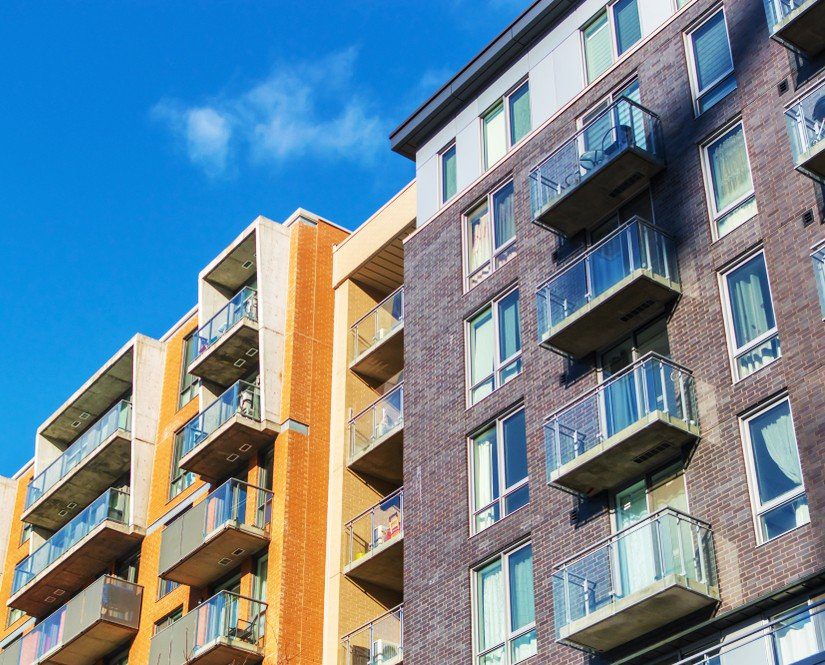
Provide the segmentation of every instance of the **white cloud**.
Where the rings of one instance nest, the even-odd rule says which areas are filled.
[[[221,175],[234,163],[246,160],[255,163],[284,163],[292,159],[310,156],[368,163],[385,147],[388,123],[374,111],[366,92],[360,88],[354,76],[357,51],[351,48],[314,62],[294,62],[277,67],[269,77],[233,95],[218,96],[206,103],[191,105],[178,100],[163,100],[154,107],[152,116],[164,122],[182,144],[191,162],[200,167],[209,175]]]

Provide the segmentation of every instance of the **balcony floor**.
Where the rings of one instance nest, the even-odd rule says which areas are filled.
[[[344,573],[352,579],[386,588],[399,592],[403,592],[403,560],[404,544],[402,535],[380,545],[360,558],[352,562],[345,567]]]
[[[348,466],[355,473],[385,480],[397,485],[401,485],[403,481],[403,424],[389,432],[364,451],[350,459]]]
[[[571,643],[601,652],[608,651],[689,615],[701,609],[717,604],[719,600],[718,589],[688,579],[681,575],[671,574],[634,594],[603,607],[580,619],[574,621],[560,629],[559,642]]]
[[[661,465],[666,457],[675,455],[682,447],[696,441],[701,434],[697,425],[690,425],[661,411],[655,411],[552,472],[550,478],[551,484],[582,494],[591,495],[604,490],[618,487],[637,478]]]
[[[143,537],[143,532],[120,523],[106,520],[73,547],[60,557],[32,581],[9,599],[8,605],[22,610],[31,616],[42,618],[52,612],[76,592],[87,586],[110,567],[115,561],[133,548]],[[60,594],[54,593],[63,590]]]
[[[402,323],[381,340],[362,353],[350,363],[350,369],[373,385],[381,385],[400,372],[403,368],[404,336],[404,328]]]
[[[250,525],[228,522],[207,537],[202,545],[184,557],[170,568],[160,573],[162,578],[194,587],[204,587],[224,576],[241,562],[268,546],[271,538],[266,531]]]
[[[222,637],[219,641],[193,656],[186,662],[191,665],[225,665],[233,663],[245,664],[260,663],[263,659],[263,650],[259,647],[240,640]]]
[[[137,629],[128,627],[121,624],[100,619],[73,640],[52,653],[44,662],[48,664],[67,665],[93,665],[125,643],[137,634]]]
[[[252,458],[261,448],[272,443],[279,428],[269,421],[258,421],[237,413],[185,455],[180,461],[181,468],[198,474],[206,479],[217,479],[225,476],[228,471]]]
[[[203,353],[191,363],[188,370],[190,374],[225,387],[231,386],[258,365],[259,333],[258,323],[248,318],[244,317],[228,330]],[[246,361],[239,367],[234,364],[241,359]],[[256,353],[248,354],[253,348]]]
[[[84,460],[36,501],[30,508],[23,512],[21,519],[26,522],[55,531],[67,523],[78,513],[90,504],[129,470],[131,457],[131,435],[123,430],[117,430]],[[74,508],[67,508],[70,503],[76,503]],[[65,515],[58,515],[63,510],[67,511]]]
[[[669,303],[681,295],[681,286],[646,269],[638,269],[550,329],[541,340],[541,345],[576,358],[581,358],[599,349],[607,346],[663,313]]]
[[[569,237],[573,236],[585,229],[596,224],[611,212],[646,188],[652,178],[664,168],[664,162],[647,152],[635,147],[627,147],[601,168],[543,208],[535,214],[535,222],[540,225]]]
[[[794,10],[780,23],[774,27],[773,38],[785,45],[795,50],[800,51],[810,56],[816,55],[825,49],[825,0],[812,0],[808,4]]]
[[[812,148],[807,152],[800,156],[800,161],[797,169],[801,172],[813,178],[819,182],[825,184],[825,140],[821,140]],[[822,4],[823,8],[825,8],[825,3]],[[825,16],[822,20],[825,21]]]

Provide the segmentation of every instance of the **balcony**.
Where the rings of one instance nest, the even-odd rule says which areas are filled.
[[[190,364],[188,371],[193,375],[227,387],[242,377],[256,364],[259,345],[258,334],[258,298],[257,291],[250,287],[244,287],[214,316],[197,331],[196,338],[197,344],[195,357]]]
[[[19,664],[40,663],[63,665],[93,665],[133,638],[138,631],[143,591],[142,587],[112,576],[104,575],[40,623],[20,640]]]
[[[152,637],[148,662],[154,665],[225,665],[229,663],[257,664],[263,660],[267,603],[225,591],[222,591],[191,610],[179,620],[160,630]]]
[[[808,56],[815,56],[825,48],[825,0],[764,0],[769,29],[772,38],[787,47]]]
[[[654,353],[649,353],[637,362],[551,415],[544,424],[549,483],[578,494],[590,495],[625,484],[654,469],[700,436],[694,381],[689,371]]]
[[[404,332],[403,328],[404,308],[404,292],[402,286],[381,302],[351,327],[351,358],[350,369],[375,385],[383,384],[403,369]]]
[[[78,510],[88,505],[129,470],[131,455],[131,404],[125,400],[119,402],[90,427],[55,460],[28,483],[22,520],[54,531],[66,524]]]
[[[825,80],[786,111],[786,122],[789,134],[794,161],[796,169],[821,183],[825,185]],[[825,9],[825,2],[821,5]]]
[[[635,329],[662,314],[681,293],[676,258],[675,244],[672,238],[657,228],[635,217],[587,250],[584,255],[550,279],[537,291],[538,326],[541,345],[565,355],[580,358],[629,334]]]
[[[399,606],[342,638],[341,652],[339,660],[339,665],[394,665],[403,662],[403,606]]]
[[[371,405],[351,419],[349,425],[350,443],[349,468],[355,472],[399,484],[403,481],[403,383],[396,386]]]
[[[553,590],[557,641],[597,652],[607,651],[718,603],[719,598],[714,557],[713,539],[709,525],[673,509],[665,508],[605,540],[581,554],[557,567],[553,577]]]
[[[205,500],[197,504],[166,526],[162,533],[159,570],[162,578],[194,587],[204,587],[227,574],[245,559],[268,546],[270,539],[269,531],[272,509],[272,493],[236,479],[230,479],[207,496]]]
[[[198,474],[205,478],[216,478],[225,477],[227,470],[248,460],[262,447],[273,442],[276,432],[272,423],[262,421],[259,386],[239,380],[183,428],[181,468]]]
[[[570,237],[599,223],[604,217],[647,187],[652,178],[665,167],[661,122],[657,115],[623,96],[577,132],[574,136],[559,147],[529,175],[533,222],[557,233]]]
[[[129,496],[127,492],[111,488],[105,492],[15,567],[9,606],[20,609],[31,616],[42,617],[50,613],[64,596],[70,596],[82,589],[107,569],[118,558],[134,547],[143,536],[129,526]]]
[[[372,584],[400,592],[403,591],[403,489],[399,489],[345,525],[347,541],[347,564],[343,572],[352,579]]]

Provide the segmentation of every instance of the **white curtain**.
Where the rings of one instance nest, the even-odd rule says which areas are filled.
[[[497,484],[497,470],[496,431],[494,427],[479,435],[474,441],[473,451],[474,459],[474,487],[475,511],[489,504],[498,497]],[[494,523],[496,519],[495,509],[491,508],[476,515],[476,529],[480,531]]]
[[[497,561],[478,572],[478,591],[480,618],[479,627],[479,647],[482,651],[501,643],[505,641],[505,624],[503,614],[505,606],[501,561]]]
[[[760,255],[736,270],[728,277],[734,332],[737,346],[741,347],[762,334],[774,326],[774,320],[772,306],[770,301],[764,262],[764,258]]]
[[[494,367],[495,339],[492,316],[492,310],[488,309],[477,317],[471,322],[470,339],[471,361],[471,382],[474,386],[487,377],[492,375]],[[485,394],[493,388],[491,385],[488,391],[479,391]]]
[[[505,117],[503,104],[488,114],[484,119],[484,140],[485,162],[486,167],[491,166],[505,155],[507,149]]]
[[[789,410],[783,410],[774,421],[766,425],[762,430],[762,436],[767,450],[771,458],[787,478],[796,485],[800,485],[802,480],[796,442],[791,421],[791,416]]]
[[[707,149],[711,167],[716,210],[721,211],[752,189],[751,173],[748,162],[742,126],[740,125]]]
[[[472,272],[490,260],[491,256],[491,244],[489,234],[489,229],[488,208],[485,203],[483,206],[472,213],[469,219],[468,238],[468,255],[469,271]]]

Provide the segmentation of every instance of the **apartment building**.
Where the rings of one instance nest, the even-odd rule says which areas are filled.
[[[103,664],[148,663],[158,665],[254,663],[277,664],[317,663],[321,660],[328,472],[330,385],[333,339],[332,250],[349,232],[309,212],[300,209],[281,225],[259,216],[197,276],[198,303],[160,340],[137,334],[76,391],[37,431],[33,462],[0,486],[5,509],[0,529],[6,547],[0,597],[4,609],[0,661],[4,665],[43,663]]]
[[[825,493],[821,444],[825,436],[823,155],[825,146],[825,1],[807,0],[537,0],[391,134],[392,148],[416,164],[417,227],[404,241],[404,664],[411,665],[452,662],[505,665],[517,663],[722,663],[756,665],[825,662]],[[384,663],[376,648],[347,663]]]
[[[415,228],[416,191],[414,182],[403,189],[334,250],[332,275],[335,292],[334,342],[332,371],[331,430],[323,664],[328,665],[380,663],[384,665],[402,662],[404,645],[403,619],[405,494],[403,484],[404,413],[404,240]]]

